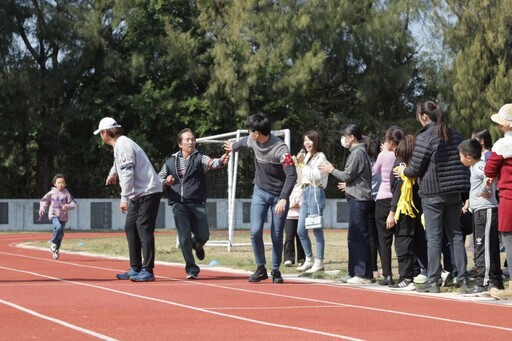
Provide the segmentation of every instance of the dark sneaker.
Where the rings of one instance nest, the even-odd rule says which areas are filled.
[[[394,282],[392,276],[385,276],[378,284],[382,286],[390,286],[394,284]]]
[[[284,282],[280,272],[279,270],[273,270],[271,271],[272,281],[274,283],[282,283]]]
[[[196,280],[198,278],[198,274],[196,274],[190,273],[192,274],[187,274],[187,277],[185,277],[189,280]]]
[[[440,287],[435,283],[428,283],[428,282],[421,285],[417,288],[418,293],[419,292],[428,293],[440,293]]]
[[[133,276],[130,277],[130,280],[134,282],[148,282],[155,281],[155,277],[153,273],[150,272],[145,269],[142,269],[137,275]]]
[[[249,282],[259,282],[262,280],[268,279],[268,276],[266,268],[263,266],[258,266],[258,267],[254,273],[248,278]]]
[[[402,291],[412,291],[416,290],[416,287],[412,279],[402,278],[395,284],[389,286],[391,290]]]
[[[118,274],[117,273],[116,278],[120,280],[126,280],[130,279],[131,276],[135,276],[139,274],[140,273],[132,269],[130,269],[125,272],[126,273]]]
[[[471,289],[463,292],[462,291],[462,296],[467,297],[487,297],[489,296],[488,289],[487,287],[480,286],[476,286]]]
[[[204,260],[205,256],[205,252],[203,246],[199,244],[194,240],[193,241],[193,249],[194,249],[196,253],[196,257],[200,260]]]

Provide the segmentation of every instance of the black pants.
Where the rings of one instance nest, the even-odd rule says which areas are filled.
[[[391,265],[391,251],[393,240],[394,229],[386,229],[386,221],[390,211],[390,207],[391,199],[383,199],[381,200],[377,200],[375,206],[375,218],[378,236],[379,252],[381,260],[382,274],[384,276],[392,276]]]
[[[370,202],[370,207],[368,217],[368,231],[370,247],[371,261],[372,271],[378,271],[378,263],[377,263],[379,243],[378,239],[378,235],[375,218],[375,201]]]
[[[413,279],[414,275],[414,271],[415,255],[414,250],[416,225],[420,225],[419,217],[414,218],[405,215],[401,215],[394,229],[395,243],[395,251],[398,261],[398,266],[399,274],[401,278]]]
[[[156,221],[160,203],[161,193],[155,193],[141,197],[136,200],[132,200],[129,202],[127,215],[125,223],[125,231],[128,243],[130,263],[131,268],[137,271],[145,269],[149,272],[153,272],[155,257],[155,246],[154,233]]]
[[[501,287],[503,284],[499,247],[498,216],[497,208],[481,209],[473,213],[473,218],[474,238],[475,242],[474,249],[475,256],[476,276],[475,281],[478,286],[486,286],[490,284],[496,287]]]
[[[286,219],[284,227],[285,234],[284,249],[284,258],[283,256],[284,261],[291,260],[293,265],[297,260],[297,264],[301,260],[305,260],[305,254],[299,237],[297,233],[298,219]]]

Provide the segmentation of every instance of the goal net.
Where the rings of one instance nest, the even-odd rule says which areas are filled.
[[[239,168],[239,157],[238,152],[231,155],[227,168],[217,170],[209,171],[207,175],[208,183],[209,199],[226,199],[227,203],[227,226],[214,226],[217,228],[227,228],[227,233],[224,240],[214,240],[210,239],[207,244],[211,246],[226,246],[229,252],[234,246],[247,246],[251,243],[235,243],[234,239],[235,235],[235,228],[242,223],[235,219],[237,210],[242,210],[242,205],[237,205],[237,183]],[[202,154],[207,155],[213,158],[219,157],[224,153],[223,144],[226,140],[233,142],[237,141],[248,134],[248,130],[237,130],[237,131],[199,138],[196,141],[196,147]],[[290,129],[284,129],[282,130],[273,130],[272,134],[281,138],[290,147]]]

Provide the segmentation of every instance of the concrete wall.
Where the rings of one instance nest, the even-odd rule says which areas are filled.
[[[66,227],[75,230],[124,229],[125,215],[119,211],[119,199],[76,199],[78,208],[69,212],[69,220]],[[28,200],[12,199],[0,199],[0,230],[47,230],[52,228],[47,216],[47,214],[40,223],[38,219],[39,199]],[[337,228],[347,228],[347,216],[346,201],[338,199],[328,199],[324,211],[324,219],[326,227]],[[228,224],[227,209],[227,199],[209,199],[207,205],[208,217],[211,229],[220,228],[227,228]],[[250,199],[237,199],[235,205],[235,228],[250,229]],[[175,229],[174,219],[171,208],[167,204],[166,200],[161,200],[157,222],[157,228],[170,229]]]

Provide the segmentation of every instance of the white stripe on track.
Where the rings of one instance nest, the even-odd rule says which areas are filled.
[[[117,339],[83,328],[61,320],[47,316],[16,304],[0,299],[0,303],[9,306],[13,308],[24,312],[39,318],[50,321],[63,326],[80,332],[97,338],[103,340],[113,341],[117,341]]]

